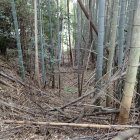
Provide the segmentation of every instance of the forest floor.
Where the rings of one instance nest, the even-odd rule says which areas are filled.
[[[67,65],[59,70],[63,71],[61,74],[61,93],[58,88],[52,89],[50,86],[40,89],[37,87],[33,79],[27,74],[26,84],[21,82],[21,79],[15,61],[5,59],[4,57],[0,56],[0,118],[1,122],[0,127],[0,139],[9,140],[108,140],[114,137],[119,131],[119,130],[104,129],[96,128],[69,127],[63,126],[59,127],[55,126],[36,125],[24,124],[18,124],[14,123],[8,124],[3,123],[3,120],[14,120],[38,122],[72,122],[76,123],[101,124],[109,125],[115,123],[116,123],[116,118],[118,115],[118,110],[115,109],[114,114],[98,112],[98,113],[92,112],[95,106],[90,105],[91,100],[92,96],[88,96],[85,98],[75,103],[68,106],[64,109],[60,109],[58,108],[74,100],[78,97],[77,80],[77,75],[71,67]],[[83,88],[83,94],[87,93],[93,89],[93,81],[95,74],[93,71],[89,70],[85,72]],[[136,115],[133,115],[130,124],[135,124],[137,120]],[[86,115],[82,115],[85,108],[89,108],[89,113],[86,109]],[[135,135],[132,139],[138,140],[140,135]],[[100,111],[104,111],[104,108],[100,107]],[[58,75],[56,75],[56,79],[58,79]],[[57,88],[57,81],[56,86]]]

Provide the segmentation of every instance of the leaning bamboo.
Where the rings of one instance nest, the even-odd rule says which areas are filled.
[[[91,19],[90,18],[90,17],[83,4],[81,1],[82,0],[77,0],[80,6],[86,17],[90,22],[91,26],[95,32],[98,37],[98,31],[96,27],[93,23]]]

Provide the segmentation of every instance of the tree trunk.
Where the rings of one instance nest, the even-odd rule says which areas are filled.
[[[131,0],[129,7],[128,11],[129,10],[128,18],[129,16],[128,22],[128,26],[126,39],[127,43],[126,41],[127,44],[126,45],[126,51],[130,48],[131,42],[132,28],[133,21],[134,19],[134,14],[135,8],[134,10],[135,5],[135,1]]]
[[[118,19],[117,16],[118,18],[119,6],[119,0],[114,0],[113,11],[113,16],[111,26],[112,27],[110,35],[111,39],[110,40],[110,45],[109,56],[107,68],[107,79],[109,80],[112,74],[112,66],[114,61],[113,61],[115,50],[116,41],[117,29],[118,29],[117,26]],[[110,106],[112,102],[112,98],[109,98],[107,95],[107,106]],[[108,90],[109,95],[113,96],[113,92],[112,90]]]
[[[120,4],[121,8],[120,15],[119,30],[119,43],[118,58],[118,64],[121,68],[123,62],[123,58],[124,44],[124,36],[125,22],[126,8],[126,0],[121,0]]]
[[[69,10],[69,0],[67,0],[67,7],[68,21],[68,39],[69,43],[70,55],[70,61],[73,67],[73,56],[72,52],[71,39],[71,35],[70,22],[70,18],[69,13],[70,15]]]
[[[46,71],[45,67],[44,54],[44,50],[43,37],[43,28],[42,23],[43,25],[42,20],[43,22],[42,18],[42,14],[41,5],[41,0],[39,2],[39,8],[40,12],[39,10],[40,16],[40,38],[41,52],[41,59],[42,73],[42,80],[44,85],[45,85],[46,79]]]
[[[81,66],[80,63],[81,65],[80,60],[80,56],[81,52],[80,54],[81,42],[81,16],[80,7],[77,3],[77,56],[78,70],[78,96],[80,97],[82,93],[81,94],[81,89],[80,84],[81,86],[80,78],[81,80],[80,76],[81,78],[80,74],[81,76],[80,71]]]
[[[102,77],[103,63],[103,51],[104,35],[104,20],[105,14],[104,16],[105,12],[105,0],[99,0],[99,13],[98,28],[98,44],[97,51],[98,55],[97,57],[96,72],[96,81],[97,81]]]
[[[111,36],[110,35],[111,31],[110,30],[111,24],[112,12],[114,12],[112,9],[113,4],[113,0],[108,0],[107,10],[106,15],[106,26],[105,39],[105,43],[108,43]],[[112,27],[112,29],[113,29],[113,28]]]
[[[138,2],[137,5],[139,7],[135,8],[136,10],[134,18],[133,28],[132,35],[132,40],[131,44],[130,55],[128,64],[128,68],[126,76],[126,80],[124,89],[124,93],[123,98],[121,103],[122,105],[120,111],[118,123],[120,124],[124,124],[128,122],[128,120],[131,104],[133,96],[134,88],[135,87],[137,71],[139,63],[140,51],[140,40],[139,42],[140,34],[140,27],[139,29],[140,21],[140,15],[139,17],[140,9],[140,0],[135,1]]]
[[[95,78],[96,82],[100,80],[102,76],[103,66],[103,52],[104,36],[104,30],[105,26],[104,28],[105,11],[105,0],[99,0],[99,11],[98,26],[98,44],[97,51],[98,55],[97,55],[96,70],[96,76]],[[99,82],[96,88],[97,88],[96,93],[97,95],[101,86],[101,83]],[[99,106],[100,102],[100,99],[96,102]]]
[[[14,0],[11,0],[12,14],[14,22],[16,37],[17,43],[18,53],[19,61],[18,59],[19,63],[19,66],[21,74],[22,79],[24,82],[25,78],[25,69],[23,63],[23,58],[22,54],[21,43],[20,38],[18,25],[17,16],[15,2]]]
[[[39,69],[39,63],[38,48],[38,26],[37,11],[37,0],[34,0],[34,15],[35,29],[35,78],[37,81],[39,86],[40,86],[40,82]]]

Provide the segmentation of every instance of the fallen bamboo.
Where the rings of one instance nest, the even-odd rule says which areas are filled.
[[[63,109],[81,100],[92,94],[95,90],[94,88],[87,93],[82,96],[77,98],[70,102],[69,102],[61,107],[58,108]],[[56,111],[56,108],[52,109],[48,110],[50,111]]]
[[[45,95],[47,95],[47,93],[41,90],[36,88],[37,87],[31,86],[33,85],[26,84],[23,82],[9,75],[2,72],[0,72],[0,75],[14,82],[16,82],[20,84],[25,87],[27,87],[34,90],[39,92]]]
[[[20,124],[29,125],[41,125],[56,126],[65,126],[76,127],[89,128],[93,128],[108,129],[114,129],[121,130],[127,128],[138,128],[139,130],[140,126],[126,125],[108,125],[92,124],[83,124],[73,123],[69,123],[53,122],[38,122],[28,121],[24,121],[8,120],[2,120],[1,123],[6,124],[18,124],[22,125]]]
[[[0,80],[0,83],[11,88],[16,89],[16,88],[10,85],[4,81],[2,80]]]

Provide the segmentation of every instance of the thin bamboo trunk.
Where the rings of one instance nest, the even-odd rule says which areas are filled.
[[[115,61],[113,61],[115,50],[116,41],[117,31],[118,16],[119,10],[119,0],[114,0],[113,11],[113,16],[111,25],[112,29],[111,28],[111,33],[110,37],[111,37],[110,41],[110,45],[109,56],[107,67],[107,79],[109,80],[112,74],[112,70],[113,62]],[[107,101],[106,99],[107,106],[110,106],[113,102],[111,97],[110,99],[107,95]],[[108,91],[108,94],[111,96],[113,96],[113,92],[110,88]]]
[[[103,63],[103,52],[104,36],[104,28],[105,30],[104,25],[105,9],[105,0],[99,0],[99,13],[98,28],[98,44],[97,51],[98,55],[97,57],[96,72],[96,81],[97,81],[102,77]]]
[[[42,23],[43,25],[42,20],[43,22],[42,18],[42,14],[41,5],[41,0],[40,0],[39,4],[39,8],[40,12],[39,10],[40,14],[40,36],[41,50],[41,59],[42,73],[42,80],[44,85],[45,85],[46,79],[46,73],[45,66],[44,55],[44,51],[43,38],[43,30]]]
[[[125,36],[124,32],[126,20],[126,8],[127,0],[120,0],[120,14],[119,12],[120,17],[119,22],[118,37],[118,55],[117,53],[118,57],[118,67],[121,68],[123,64],[124,52],[124,46]],[[122,81],[118,81],[118,89],[117,93],[118,97],[117,97],[120,101],[122,98],[122,93],[124,85],[124,81],[120,80]]]
[[[11,0],[11,9],[12,7],[11,11],[12,9],[12,14],[14,22],[16,36],[17,44],[18,51],[18,55],[19,59],[18,57],[19,61],[18,59],[19,63],[19,66],[21,74],[22,80],[25,81],[25,70],[23,62],[23,59],[21,45],[20,38],[18,25],[17,16],[15,2],[14,0]]]
[[[126,11],[126,2],[128,1],[124,0],[121,0],[120,4],[121,6],[120,15],[119,30],[119,43],[118,58],[118,65],[121,67],[123,63],[123,58],[124,44],[124,35],[125,23],[126,19],[125,21],[126,17],[125,19]]]
[[[97,51],[98,55],[97,56],[96,69],[96,73],[95,80],[96,82],[100,80],[102,76],[103,68],[103,54],[104,34],[105,27],[104,27],[105,11],[105,0],[99,0],[99,11],[98,26],[98,44]],[[97,95],[101,86],[101,82],[99,82],[96,88],[97,90],[96,89],[96,93]],[[100,100],[99,98],[96,102],[96,104],[98,104],[99,106],[100,102]]]
[[[81,89],[80,84],[81,86],[81,80],[80,82],[81,77],[80,74],[81,76],[80,71],[81,66],[80,63],[81,65],[80,60],[80,56],[81,52],[80,54],[81,42],[81,18],[82,20],[80,11],[80,7],[77,3],[77,24],[78,22],[77,27],[77,56],[78,70],[78,96],[80,97],[82,93],[81,94]]]
[[[61,57],[61,52],[62,54],[61,49],[61,45],[60,38],[61,40],[60,33],[60,23],[59,16],[60,18],[59,11],[60,13],[59,7],[60,1],[59,0],[55,1],[57,2],[57,39],[58,53],[58,61],[59,59],[58,67],[59,72],[60,71]],[[62,83],[62,79],[60,73],[59,73],[58,77],[58,81],[59,95],[60,97]]]
[[[73,26],[73,43],[75,51],[74,56],[75,57],[74,60],[74,64],[76,67],[77,63],[77,48],[76,50],[77,46],[76,48],[77,42],[77,35],[76,37],[77,30],[77,26]],[[73,9],[74,15],[73,19],[73,23],[76,24],[77,22],[76,12],[77,6],[75,5]]]
[[[48,8],[49,22],[49,26],[50,30],[49,28],[50,34],[50,39],[51,45],[50,52],[53,57],[53,52],[54,54],[53,50],[52,41],[53,37],[52,24],[51,10],[51,2],[52,1],[48,0]]]
[[[34,0],[34,15],[35,29],[34,28],[35,32],[35,78],[37,81],[39,86],[40,86],[40,82],[39,69],[39,63],[38,48],[38,26],[37,11],[37,0]]]
[[[108,0],[107,10],[106,14],[107,12],[106,17],[106,26],[105,39],[105,43],[108,43],[111,36],[110,37],[111,30],[110,32],[111,22],[112,15],[113,9],[112,11],[113,4],[113,0]]]
[[[69,8],[69,0],[67,0],[67,7],[68,21],[68,39],[69,43],[70,55],[70,61],[73,67],[73,56],[72,52],[71,39],[71,35],[70,22],[70,18],[69,13],[70,15]]]
[[[131,0],[129,7],[128,11],[129,10],[128,18],[129,16],[128,23],[128,29],[126,39],[127,44],[126,45],[126,49],[127,47],[126,51],[130,48],[131,42],[132,28],[132,26],[134,18],[134,14],[135,8],[134,10],[135,5],[135,1],[133,0]]]
[[[51,57],[50,58],[50,62],[54,56],[54,52],[53,39],[53,34],[52,21],[52,13],[51,8],[52,10],[51,1],[52,0],[48,0],[48,8],[49,20],[50,34],[50,43],[51,45],[49,50],[50,50]],[[55,75],[52,75],[51,79],[52,77],[52,88],[56,87],[55,86]],[[52,74],[54,70],[54,67],[51,61],[50,64]]]

